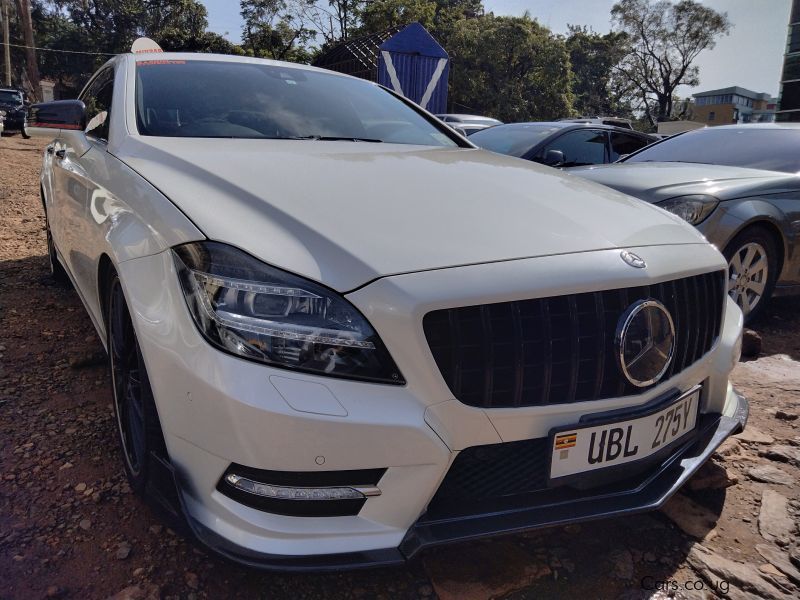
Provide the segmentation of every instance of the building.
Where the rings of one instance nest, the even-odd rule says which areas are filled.
[[[314,60],[313,65],[377,82],[412,100],[433,113],[447,113],[447,98],[450,61],[447,53],[420,23],[412,23],[404,27],[395,27],[382,32],[348,40],[323,53]]]
[[[779,105],[775,120],[786,122],[800,122],[800,0],[793,0],[789,21],[787,44],[781,80],[781,91]]]
[[[694,102],[693,120],[711,126],[755,122],[771,122],[775,119],[776,100],[766,93],[760,93],[736,86],[693,94]]]

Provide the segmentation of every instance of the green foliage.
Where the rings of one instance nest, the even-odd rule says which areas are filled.
[[[618,67],[620,80],[627,84],[630,92],[653,126],[657,121],[668,120],[673,112],[673,93],[679,85],[696,86],[699,82],[699,69],[692,63],[703,50],[714,48],[718,36],[729,33],[731,25],[725,13],[719,13],[693,0],[681,0],[673,4],[668,0],[621,0],[612,7],[612,19],[618,32],[625,32],[629,37],[632,49]]]
[[[628,35],[623,32],[613,32],[603,35],[597,33],[585,27],[570,26],[566,43],[570,56],[570,62],[573,75],[572,88],[574,96],[574,111],[579,115],[600,115],[621,116],[630,114],[630,106],[624,99],[614,78],[614,69],[628,53]]]
[[[309,62],[310,58],[308,43],[315,35],[315,31],[307,27],[302,14],[292,11],[285,0],[241,0],[241,15],[244,21],[243,32],[243,48],[246,53],[253,56],[298,62]]]
[[[450,98],[454,111],[467,111],[492,116],[508,122],[552,119],[570,115],[572,103],[570,80],[569,55],[564,40],[536,22],[527,13],[521,17],[496,17],[492,13],[475,19],[463,19],[456,22],[448,49],[452,60]]]
[[[432,0],[376,0],[367,5],[362,14],[362,24],[358,31],[361,35],[371,33],[380,32],[395,26],[403,25],[417,21],[429,30],[433,28],[437,10],[437,4]]]

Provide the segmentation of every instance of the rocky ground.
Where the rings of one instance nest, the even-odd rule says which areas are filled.
[[[448,599],[572,597],[585,598],[796,598],[800,593],[800,556],[797,524],[800,511],[800,300],[778,299],[757,328],[764,345],[758,358],[740,364],[734,374],[736,386],[751,402],[751,421],[746,433],[728,442],[686,489],[659,512],[631,518],[610,520],[434,549],[402,568],[321,575],[274,575],[241,568],[206,553],[164,526],[129,490],[122,472],[112,417],[108,378],[100,343],[74,291],[55,287],[48,278],[43,214],[37,192],[41,142],[4,137],[0,141],[0,599],[63,598],[241,598],[270,597],[415,598],[437,597]]]

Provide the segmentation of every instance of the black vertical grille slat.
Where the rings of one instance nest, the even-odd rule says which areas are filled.
[[[514,359],[513,380],[514,378],[513,399],[513,407],[520,407],[522,404],[522,400],[524,381],[525,348],[524,343],[524,335],[519,303],[511,301],[510,306],[514,341],[513,345]]]
[[[623,396],[626,394],[626,390],[630,387],[630,383],[623,377],[619,377],[617,382],[616,391],[616,396]],[[625,307],[629,306],[629,295],[627,289],[621,289],[618,291],[621,309],[620,314],[625,311]],[[616,364],[617,354],[615,351],[615,362]]]
[[[483,383],[485,406],[490,407],[493,405],[494,347],[493,343],[491,319],[489,313],[488,305],[482,305],[480,308],[480,315],[482,330],[481,340],[484,352]]]
[[[704,298],[708,298],[708,302],[702,302],[704,309],[704,321],[702,330],[703,334],[701,349],[710,347],[714,328],[714,316],[716,304],[714,300],[714,291],[711,279],[708,275],[702,275],[702,294]]]
[[[691,331],[690,342],[691,350],[688,357],[687,366],[697,360],[698,356],[698,341],[702,325],[701,321],[702,317],[702,312],[699,305],[698,296],[698,277],[686,279],[689,290],[689,304],[694,314],[695,328]]]
[[[668,378],[673,376],[676,370],[676,366],[678,363],[678,350],[682,343],[684,334],[682,326],[683,322],[682,312],[683,306],[678,300],[677,288],[675,281],[661,284],[663,291],[669,302],[665,303],[672,316],[676,332],[675,339],[675,348],[672,361],[667,374]]]
[[[690,303],[689,283],[685,280],[681,280],[679,283],[680,292],[679,301],[685,308],[684,312],[685,324],[682,330],[683,334],[683,342],[681,346],[682,351],[679,371],[684,370],[690,361],[691,339],[693,332],[696,328],[696,318],[693,308]]]
[[[720,334],[725,296],[725,271],[643,286],[554,297],[438,310],[424,315],[423,327],[430,349],[444,379],[456,399],[468,405],[486,408],[531,406],[576,402],[639,394],[644,390],[629,383],[618,367],[614,339],[619,318],[631,304],[639,300],[654,299],[663,303],[672,316],[676,332],[676,344],[672,363],[665,378],[676,375],[698,360],[712,348]]]
[[[542,346],[544,354],[544,365],[542,383],[541,398],[539,404],[544,405],[549,403],[550,392],[551,384],[553,355],[549,300],[545,298],[540,301],[543,339]]]
[[[604,380],[605,348],[606,344],[605,323],[605,310],[604,306],[603,293],[599,292],[594,292],[595,314],[596,322],[598,329],[596,339],[595,384],[592,399],[600,398]]]
[[[569,322],[571,337],[569,364],[569,380],[568,389],[565,402],[574,402],[575,400],[579,374],[580,360],[580,336],[579,323],[576,298],[575,295],[570,295],[567,300],[569,315]]]

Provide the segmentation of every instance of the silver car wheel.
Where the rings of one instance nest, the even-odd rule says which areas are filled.
[[[741,309],[745,318],[754,310],[761,300],[767,285],[769,273],[769,264],[766,250],[761,244],[754,242],[748,242],[734,253],[729,263],[729,282],[728,286],[729,294]]]

